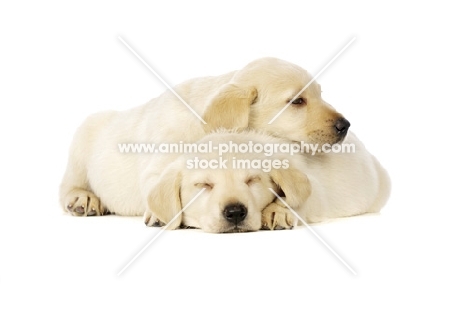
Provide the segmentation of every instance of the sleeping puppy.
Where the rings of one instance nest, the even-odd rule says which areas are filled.
[[[182,155],[162,172],[161,177],[152,184],[147,184],[141,192],[148,205],[148,209],[145,214],[145,223],[149,226],[159,226],[168,224],[167,228],[189,227],[200,228],[207,232],[234,232],[257,231],[263,226],[269,228],[268,223],[275,229],[295,226],[296,221],[292,214],[276,204],[271,204],[276,198],[270,189],[282,195],[289,206],[299,208],[310,195],[311,189],[308,177],[294,166],[304,166],[305,162],[300,163],[289,154],[276,154],[269,156],[261,153],[247,152],[233,152],[219,153],[219,144],[257,144],[257,146],[274,143],[286,143],[278,139],[252,131],[237,132],[219,131],[205,137],[196,144],[201,145],[211,143],[214,150],[210,152],[198,152]],[[268,206],[267,214],[261,213]],[[180,213],[185,206],[184,212]],[[264,220],[267,216],[269,221]],[[207,167],[209,162],[211,167]]]
[[[293,64],[274,58],[262,58],[251,63],[242,69],[219,76],[192,79],[175,87],[175,91],[206,121],[205,125],[174,95],[168,91],[146,104],[126,111],[109,111],[92,115],[78,128],[70,148],[68,163],[60,188],[60,203],[64,210],[75,216],[88,216],[115,213],[122,215],[143,215],[148,203],[139,195],[139,190],[147,184],[151,184],[161,176],[162,170],[175,160],[172,156],[164,155],[151,156],[143,155],[123,156],[116,147],[121,143],[136,143],[140,142],[157,144],[183,141],[188,143],[197,141],[217,128],[240,129],[250,128],[261,129],[274,135],[296,141],[314,142],[319,144],[340,142],[345,136],[350,123],[338,112],[321,98],[319,85],[315,82],[309,85],[271,125],[267,124],[295,95],[311,81],[312,77],[303,69]]]

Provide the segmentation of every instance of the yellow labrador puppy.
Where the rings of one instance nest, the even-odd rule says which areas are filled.
[[[273,58],[264,58],[252,62],[242,69],[219,76],[192,79],[175,87],[175,91],[206,121],[205,125],[174,95],[168,91],[144,105],[122,112],[111,111],[94,114],[87,118],[77,131],[72,142],[68,163],[60,189],[60,200],[62,207],[73,215],[80,216],[101,215],[108,212],[124,215],[143,215],[148,203],[140,196],[141,188],[158,178],[163,169],[174,160],[172,156],[162,156],[154,157],[137,155],[124,157],[117,150],[118,143],[148,142],[157,144],[183,141],[188,142],[195,142],[213,130],[220,127],[231,128],[247,128],[262,129],[272,134],[292,140],[322,143],[333,143],[341,141],[346,135],[349,123],[320,97],[320,86],[314,82],[269,126],[268,122],[313,78],[303,69],[288,62]]]
[[[145,184],[142,193],[148,208],[145,214],[145,223],[149,226],[158,226],[168,224],[167,228],[189,227],[200,228],[207,232],[233,232],[256,231],[263,226],[267,228],[291,228],[297,223],[294,217],[289,211],[283,211],[283,207],[271,204],[276,198],[271,190],[282,195],[285,202],[291,207],[297,209],[308,199],[311,193],[311,185],[306,175],[295,167],[305,167],[305,162],[287,153],[265,155],[261,146],[288,143],[268,135],[250,131],[236,132],[220,131],[206,136],[195,145],[205,147],[209,144],[214,147],[206,153],[201,147],[198,152],[182,155],[161,172],[161,176],[152,183]],[[260,148],[260,152],[239,152],[238,147],[246,147],[250,144]],[[267,213],[261,215],[266,206],[269,206]],[[220,152],[222,144],[227,152]],[[237,147],[229,149],[233,144]],[[184,212],[180,213],[185,206]]]

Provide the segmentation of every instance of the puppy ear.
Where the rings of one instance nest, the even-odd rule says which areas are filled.
[[[252,87],[248,88],[242,88],[234,84],[225,84],[219,91],[217,95],[213,98],[209,105],[204,112],[203,119],[208,123],[204,125],[204,130],[208,133],[218,128],[235,129],[244,129],[248,127],[250,106],[257,97],[257,93],[256,89]]]
[[[294,168],[290,167],[287,169],[282,169],[272,170],[270,174],[271,178],[278,186],[280,191],[279,195],[285,197],[285,202],[292,208],[297,208],[307,200],[311,193],[311,186],[309,180],[306,175]]]
[[[147,207],[159,221],[166,225],[170,225],[165,229],[176,229],[181,225],[182,219],[182,214],[172,221],[173,219],[182,209],[181,204],[180,192],[181,186],[182,174],[179,161],[177,161],[165,169],[160,177],[150,191],[149,195],[147,197]]]

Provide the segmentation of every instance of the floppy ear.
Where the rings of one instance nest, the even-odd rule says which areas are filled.
[[[156,183],[152,188],[147,198],[147,207],[159,221],[166,225],[168,225],[166,229],[176,229],[181,225],[182,215],[180,215],[172,222],[173,218],[182,210],[181,203],[180,193],[182,174],[178,160],[165,169]]]
[[[277,193],[282,197],[284,193],[285,201],[292,208],[297,208],[307,200],[311,193],[311,186],[307,176],[295,168],[290,167],[287,169],[280,169],[272,170],[270,174],[272,180],[277,184],[280,189],[281,193]]]
[[[208,123],[203,126],[206,133],[210,132],[218,128],[235,129],[244,129],[248,127],[250,106],[257,97],[257,93],[256,89],[252,87],[248,88],[242,88],[234,84],[225,84],[219,91],[204,112],[203,119]]]

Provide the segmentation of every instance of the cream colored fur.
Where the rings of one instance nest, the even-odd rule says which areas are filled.
[[[391,184],[388,174],[375,157],[368,152],[363,144],[351,131],[342,144],[353,144],[355,148],[355,153],[334,153],[310,155],[305,156],[307,163],[304,170],[310,181],[312,189],[312,194],[304,204],[296,211],[308,223],[317,222],[329,219],[379,212],[386,202],[390,194]]]
[[[177,86],[175,90],[208,124],[203,124],[169,91],[144,105],[122,112],[110,111],[91,115],[78,129],[72,142],[68,164],[60,189],[60,201],[63,208],[74,215],[98,215],[109,213],[124,215],[142,215],[149,207],[155,184],[161,181],[161,174],[177,159],[176,155],[132,154],[120,154],[117,147],[119,143],[147,143],[196,142],[218,127],[243,129],[248,127],[290,140],[321,144],[338,142],[342,139],[334,132],[333,124],[343,116],[321,98],[320,86],[314,81],[301,95],[304,100],[304,105],[290,105],[271,125],[267,124],[298,91],[312,79],[306,71],[293,64],[273,58],[263,58],[250,63],[243,69],[219,76],[192,79]],[[310,177],[313,190],[309,202],[300,209],[309,221],[378,211],[384,205],[389,193],[388,177],[376,160],[362,147],[360,153],[352,158],[334,158],[323,155],[320,160],[310,159]],[[339,183],[342,179],[362,182],[362,189],[358,189],[359,183]],[[326,193],[334,187],[339,190],[336,196]],[[351,134],[349,139],[356,139]]]
[[[236,153],[230,152],[219,155],[215,147],[213,152],[186,154],[180,156],[162,172],[162,176],[153,184],[149,184],[148,209],[145,214],[145,222],[150,226],[156,224],[167,224],[181,211],[183,207],[188,206],[184,213],[172,222],[168,228],[176,228],[181,225],[200,228],[208,232],[234,232],[259,230],[262,226],[273,229],[280,226],[288,229],[296,224],[295,220],[290,213],[286,211],[285,215],[288,219],[278,215],[275,226],[271,226],[269,220],[276,219],[274,213],[283,213],[282,209],[273,204],[264,215],[268,220],[262,218],[262,212],[266,206],[277,199],[270,189],[282,194],[286,203],[293,208],[298,209],[307,199],[311,193],[311,186],[307,176],[294,166],[304,167],[305,162],[298,161],[288,154],[278,154],[271,157],[256,153]],[[239,144],[251,142],[257,144],[285,142],[271,136],[252,131],[236,132],[219,131],[203,138],[198,144],[210,142],[216,147],[221,143],[228,142]],[[237,226],[223,218],[223,210],[229,204],[241,204],[247,208],[247,218]],[[276,169],[266,166],[262,169],[257,167],[235,168],[234,163],[240,160],[273,161],[287,161],[287,169],[280,168]],[[188,166],[186,161],[195,160],[218,161],[223,160],[226,167],[213,169],[195,169]],[[194,200],[192,199],[204,188],[200,196]]]

